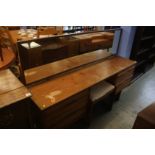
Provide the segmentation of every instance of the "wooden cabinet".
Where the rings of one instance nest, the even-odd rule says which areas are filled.
[[[136,64],[135,72],[134,74],[135,78],[140,75],[144,73],[152,66],[155,61],[155,26],[141,26],[137,27],[135,36],[131,53],[130,58],[130,59],[138,61],[137,62],[137,66]]]
[[[111,77],[111,82],[116,86],[115,93],[116,96],[124,88],[130,84],[131,79],[134,69],[133,65],[137,62],[116,56],[111,56],[106,59],[80,68],[71,72],[67,72],[59,76],[54,78],[50,78],[35,84],[29,87],[29,89],[32,94],[32,99],[34,103],[34,110],[36,114],[37,127],[46,128],[65,128],[69,127],[74,123],[83,118],[84,119],[89,118],[88,116],[90,113],[89,106],[90,108],[92,103],[89,102],[90,94],[89,90],[97,84]],[[98,52],[98,58],[101,56]],[[87,58],[90,53],[87,53]],[[77,58],[80,60],[82,58]]]
[[[62,44],[57,44],[57,42],[54,46],[54,44],[50,44],[45,46],[41,49],[42,54],[42,58],[43,64],[46,64],[56,61],[67,58],[68,56],[67,50],[67,46]]]
[[[69,37],[63,37],[59,40],[64,44],[66,44],[67,48],[67,57],[70,57],[75,56],[79,54],[79,40],[71,36],[67,36]]]
[[[31,120],[30,107],[29,108],[30,104],[30,98],[25,99],[21,100],[9,105],[10,106],[6,106],[2,108],[0,108],[0,128],[9,129],[7,128],[13,129],[24,128],[22,129],[28,128],[32,128]],[[10,100],[11,102],[11,97]]]
[[[19,47],[19,53],[21,65],[23,70],[34,67],[39,66],[43,64],[42,56],[42,52],[41,47],[38,43],[38,47],[34,47],[34,48],[29,47],[29,43],[25,43],[23,44],[19,44],[18,49]]]
[[[37,126],[41,128],[65,128],[69,127],[76,122],[81,119],[86,119],[87,117],[89,105],[88,103],[89,99],[89,93],[87,89],[86,91],[84,91],[71,97],[70,98],[63,101],[58,104],[53,105],[48,108],[44,110],[40,110],[39,108],[34,105],[34,110],[36,114],[36,118]]]
[[[31,128],[31,124],[30,107],[29,108],[31,100],[30,97],[31,95],[29,91],[25,87],[13,74],[10,70],[5,70],[0,72],[0,128]]]
[[[107,49],[112,47],[113,40],[114,36],[114,33],[104,32],[97,32],[99,33],[85,34],[77,36],[74,37],[77,38],[78,38],[80,43],[80,49],[79,47],[80,53],[85,53],[87,52],[96,50],[101,49]]]

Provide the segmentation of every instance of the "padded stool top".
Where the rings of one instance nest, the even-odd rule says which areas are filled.
[[[113,87],[115,86],[105,81],[103,81],[99,83],[92,87],[90,93],[90,98],[92,102],[94,102],[102,98],[108,94],[109,93],[113,91],[115,87]]]

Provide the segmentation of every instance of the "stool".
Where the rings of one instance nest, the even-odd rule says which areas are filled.
[[[152,104],[144,109],[140,112],[138,113],[137,117],[133,126],[134,129],[155,129],[155,103]]]
[[[102,101],[103,101],[104,105],[105,103],[106,109],[106,110],[110,111],[112,108],[113,101],[114,97],[114,89],[115,89],[114,85],[111,84],[105,81],[103,81],[99,83],[92,87],[90,91],[90,98],[92,107],[91,108],[91,114],[93,111],[94,105],[99,102]]]

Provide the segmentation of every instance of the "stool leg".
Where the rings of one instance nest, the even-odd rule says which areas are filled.
[[[118,101],[120,97],[121,93],[120,91],[119,93],[114,95],[114,101]]]
[[[111,111],[112,109],[112,108],[114,101],[114,93],[115,92],[111,93],[111,95],[107,97],[106,107],[106,111]]]

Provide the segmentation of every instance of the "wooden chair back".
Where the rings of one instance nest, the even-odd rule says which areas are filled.
[[[0,70],[3,69],[9,68],[16,60],[17,52],[16,53],[16,48],[13,43],[11,36],[9,32],[8,27],[2,26],[0,26],[0,57],[2,61],[0,64]]]
[[[16,53],[16,48],[13,42],[13,40],[8,29],[8,27],[2,26],[0,28],[0,37],[1,47],[4,48],[2,47],[7,48],[11,48],[11,49],[16,55],[17,51]]]

